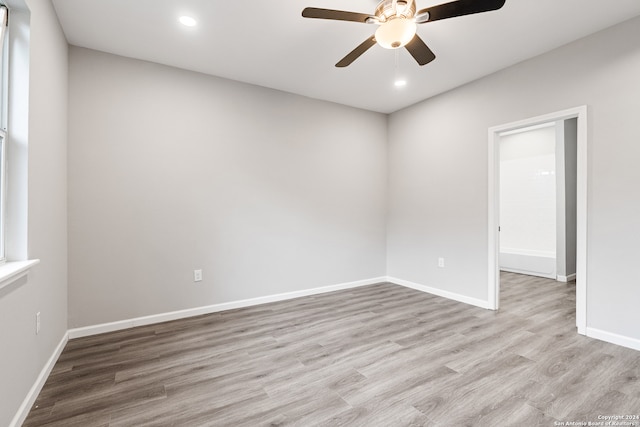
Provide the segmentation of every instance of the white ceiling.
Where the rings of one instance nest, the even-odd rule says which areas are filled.
[[[435,61],[420,68],[405,49],[386,50],[376,45],[347,68],[337,69],[333,64],[374,33],[376,25],[302,18],[301,10],[308,6],[373,14],[377,0],[250,0],[238,1],[206,0],[53,0],[69,44],[168,65],[374,111],[389,113],[636,16],[640,14],[640,0],[508,0],[501,10],[418,25],[418,33],[437,56]],[[192,15],[199,24],[193,28],[184,27],[176,21],[180,15]],[[399,89],[392,84],[397,71],[409,80],[406,87]],[[435,0],[416,0],[418,9],[446,2]]]

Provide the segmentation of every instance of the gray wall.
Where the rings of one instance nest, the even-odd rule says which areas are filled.
[[[557,194],[557,275],[566,277],[576,273],[576,237],[577,201],[577,118],[556,122],[556,162]]]
[[[565,237],[565,260],[566,276],[576,274],[576,250],[577,238],[576,234],[577,230],[576,226],[577,210],[577,119],[564,120],[564,153],[565,199],[565,225],[564,229]]]
[[[640,18],[636,18],[541,56],[517,65],[391,115],[389,122],[390,207],[388,233],[388,273],[393,276],[449,291],[487,300],[487,160],[488,152],[487,131],[490,127],[586,104],[589,108],[588,133],[588,279],[587,306],[588,326],[640,340],[640,310],[636,309],[640,296],[640,271],[634,268],[639,254],[637,243],[640,238],[640,201],[636,195],[640,174],[637,161],[640,156],[640,122],[636,119],[640,107],[637,88],[640,68]],[[447,268],[437,269],[436,256],[447,257]]]
[[[154,64],[74,47],[70,49],[69,208],[69,326],[78,327],[213,304],[385,276],[386,119],[383,115]],[[193,284],[193,269],[202,268],[204,281]]]
[[[29,0],[28,4],[31,10],[31,43],[29,112],[28,233],[28,257],[41,259],[41,263],[32,269],[27,280],[19,281],[0,292],[0,426],[8,425],[42,369],[67,330],[67,244],[66,187],[67,63],[67,45],[50,2]],[[35,314],[41,311],[42,327],[39,335],[35,335]]]

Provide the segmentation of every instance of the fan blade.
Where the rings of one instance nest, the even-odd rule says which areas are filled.
[[[461,16],[500,9],[504,5],[506,0],[459,0],[452,2],[443,4],[423,9],[416,13],[416,23],[430,22],[438,20]]]
[[[366,40],[358,46],[352,51],[348,54],[335,65],[337,67],[345,67],[349,65],[353,62],[376,43],[375,37],[373,36]]]
[[[436,57],[435,55],[420,37],[416,34],[414,37],[405,47],[418,63],[421,67],[422,66],[434,60]]]
[[[336,10],[306,7],[302,12],[302,16],[306,18],[311,18],[335,20],[367,23],[367,19],[372,18],[376,20],[378,19],[367,14]]]

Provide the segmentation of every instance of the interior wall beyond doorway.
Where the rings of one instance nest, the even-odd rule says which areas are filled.
[[[558,235],[556,231],[558,214],[556,171],[556,148],[557,144],[555,123],[551,122],[529,128],[500,133],[500,256],[500,270],[556,279],[556,253],[557,241],[564,239],[564,234]]]

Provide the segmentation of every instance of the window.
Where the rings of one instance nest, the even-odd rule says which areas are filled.
[[[29,100],[30,28],[30,11],[23,0],[0,0],[0,203],[0,244],[1,248],[0,277],[0,290],[14,283],[26,283],[17,280],[27,275],[31,267],[38,264],[39,260],[28,258],[28,243],[27,239],[28,209],[27,185],[28,181],[28,132]]]
[[[0,81],[0,263],[4,263],[6,258],[5,251],[5,220],[6,181],[6,157],[7,117],[8,59],[8,41],[6,36],[8,25],[8,10],[6,6],[0,4],[0,72],[1,76]]]

